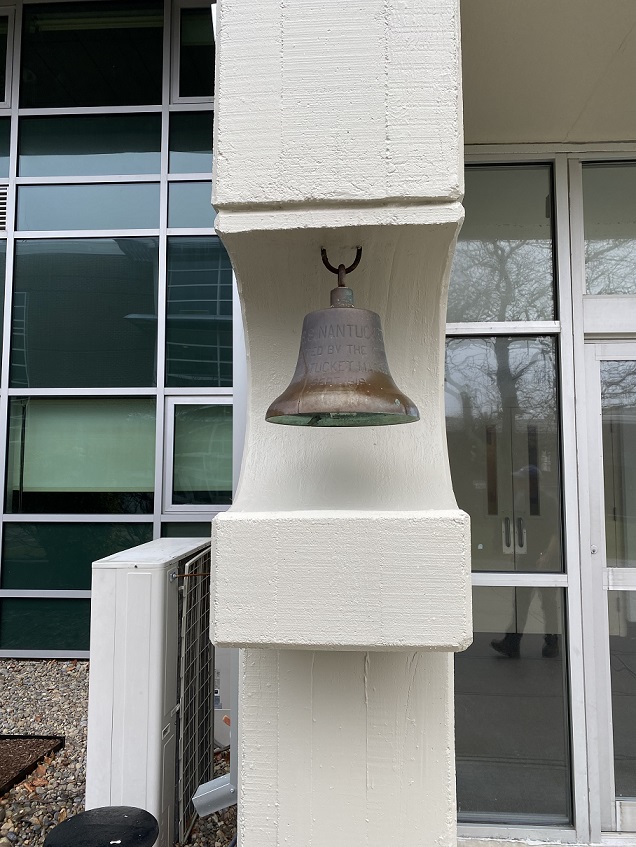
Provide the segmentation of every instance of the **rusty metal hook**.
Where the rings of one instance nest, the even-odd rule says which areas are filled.
[[[345,286],[345,275],[356,269],[361,259],[362,253],[362,247],[358,246],[356,249],[356,256],[352,264],[348,267],[341,263],[336,269],[328,260],[327,255],[326,248],[321,248],[321,256],[323,263],[327,269],[338,276],[338,284],[341,288]]]

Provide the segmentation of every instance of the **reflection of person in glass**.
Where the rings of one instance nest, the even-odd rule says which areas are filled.
[[[543,484],[539,498],[541,472],[534,464],[517,470],[513,475],[515,494],[515,515],[533,516],[522,543],[527,547],[525,554],[518,556],[524,570],[548,572],[560,571],[561,555],[559,512],[558,500],[550,490],[551,486]],[[556,658],[559,653],[557,591],[551,587],[530,586],[514,588],[514,607],[511,621],[504,636],[491,641],[491,647],[501,655],[511,658],[519,658],[522,637],[527,628],[528,614],[534,598],[538,599],[542,614],[544,641],[541,652],[544,658]]]

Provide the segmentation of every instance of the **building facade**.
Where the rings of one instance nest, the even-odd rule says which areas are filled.
[[[209,535],[210,512],[230,503],[232,482],[232,274],[227,256],[213,229],[213,210],[210,204],[214,42],[209,3],[132,2],[1,4],[3,101],[0,111],[2,158],[4,311],[2,391],[5,484],[0,612],[1,655],[87,655],[91,560],[167,534]]]
[[[636,764],[634,757],[634,591],[632,540],[633,447],[636,303],[633,279],[636,210],[633,201],[635,114],[621,83],[636,60],[633,37],[634,9],[625,3],[487,3],[462,4],[464,105],[466,152],[466,217],[455,256],[448,306],[446,396],[448,446],[456,496],[472,520],[474,644],[456,659],[457,775],[460,817],[470,821],[473,835],[484,830],[484,809],[489,807],[489,834],[586,841],[619,840],[635,830]]]
[[[621,844],[636,830],[636,657],[635,496],[636,334],[636,112],[623,90],[636,64],[636,14],[628,1],[539,3],[482,0],[463,4],[464,100],[466,127],[466,217],[455,256],[448,305],[446,389],[448,448],[457,503],[472,516],[474,644],[455,658],[458,803],[462,837]],[[164,534],[208,535],[211,516],[229,505],[232,487],[232,278],[228,258],[214,232],[210,198],[214,36],[208,3],[189,0],[30,2],[0,3],[0,33],[5,49],[4,101],[0,105],[0,201],[6,209],[0,237],[5,272],[0,399],[0,470],[5,486],[0,574],[0,656],[87,656],[91,561]]]

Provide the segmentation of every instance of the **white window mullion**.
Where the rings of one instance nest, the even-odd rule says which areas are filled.
[[[557,311],[561,326],[559,365],[564,543],[564,550],[569,589],[566,595],[569,654],[570,724],[574,820],[578,839],[585,843],[590,837],[590,822],[588,766],[589,762],[587,738],[585,677],[582,644],[583,628],[581,603],[580,536],[578,476],[578,449],[576,423],[575,392],[573,297],[571,277],[568,161],[566,155],[556,156],[554,170],[554,190]]]

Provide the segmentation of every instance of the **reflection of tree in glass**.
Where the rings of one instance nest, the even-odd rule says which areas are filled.
[[[616,361],[605,361],[601,363],[602,385],[602,409],[619,408],[636,408],[636,362],[628,360],[620,360]]]
[[[598,294],[632,295],[636,293],[636,240],[624,238],[618,239],[588,239],[585,244],[586,289],[589,294]]]
[[[553,273],[552,242],[546,239],[520,240],[462,240],[460,235],[455,254],[450,283],[447,320],[451,322],[474,321],[491,321],[554,320]]]
[[[453,418],[464,429],[477,427],[481,423],[501,419],[504,409],[515,409],[518,420],[541,421],[550,428],[556,427],[555,340],[546,336],[532,338],[501,336],[497,337],[448,339],[447,348],[446,385],[447,425],[453,429]]]

